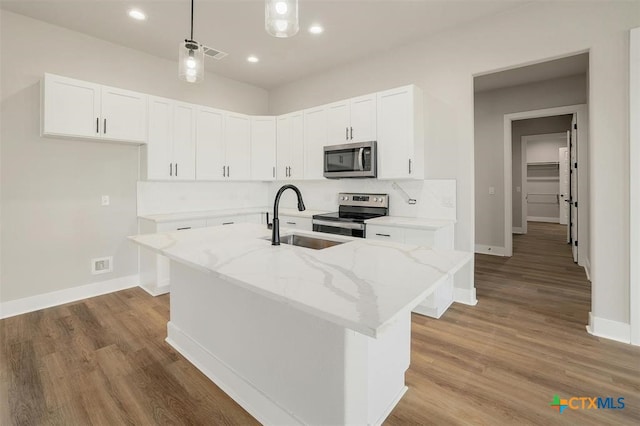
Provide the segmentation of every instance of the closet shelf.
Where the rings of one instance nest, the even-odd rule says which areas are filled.
[[[557,176],[553,177],[527,177],[527,181],[558,181],[561,179]]]
[[[529,162],[528,161],[527,166],[559,166],[559,162]]]

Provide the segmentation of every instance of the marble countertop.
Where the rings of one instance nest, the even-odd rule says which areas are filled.
[[[270,242],[271,231],[263,225],[251,224],[230,225],[128,237],[133,241],[177,261],[202,271],[215,274],[227,281],[336,324],[375,338],[382,329],[400,314],[415,307],[434,291],[435,287],[470,260],[473,254],[459,251],[435,250],[418,246],[337,236],[328,234],[281,228],[281,236],[293,233],[346,242],[320,251],[288,245],[272,246]]]
[[[257,214],[269,212],[271,221],[272,213],[272,207],[265,207],[238,208],[234,209],[208,210],[204,211],[185,212],[162,214],[141,215],[137,218],[153,221],[158,223],[178,221],[201,219],[217,217],[250,214]],[[301,212],[296,209],[283,208],[279,208],[279,214],[298,217],[309,218],[316,214],[323,214],[328,211],[310,210],[306,210]]]
[[[437,219],[433,219],[413,217],[386,216],[376,218],[367,220],[365,224],[397,227],[420,229],[438,229],[455,224],[456,220]]]

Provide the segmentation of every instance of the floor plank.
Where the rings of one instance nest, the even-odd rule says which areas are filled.
[[[514,256],[510,258],[476,255],[477,307],[454,304],[439,321],[418,315],[412,315],[412,361],[405,378],[410,389],[386,421],[387,425],[526,424],[556,425],[571,424],[640,424],[640,348],[593,337],[585,332],[590,306],[590,286],[582,269],[573,263],[569,246],[563,241],[565,228],[555,224],[529,223],[529,234],[514,236]],[[0,321],[0,425],[172,424],[251,425],[257,422],[164,341],[169,313],[169,295],[154,297],[136,288],[22,315]],[[560,415],[548,405],[556,393],[563,398],[574,396],[624,396],[627,406],[622,410],[567,410]]]

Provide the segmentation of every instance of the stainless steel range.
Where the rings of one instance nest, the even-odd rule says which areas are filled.
[[[313,231],[357,237],[366,238],[366,227],[365,220],[388,215],[389,203],[389,199],[388,194],[339,193],[338,197],[339,211],[334,213],[314,215],[312,216]]]

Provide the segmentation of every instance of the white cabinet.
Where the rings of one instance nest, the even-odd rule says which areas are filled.
[[[240,114],[230,113],[212,108],[198,107],[196,123],[196,174],[198,180],[249,180],[251,172],[250,165],[251,146],[250,131],[250,120],[248,116]]]
[[[326,106],[327,112],[327,145],[333,145],[370,141],[375,141],[377,136],[376,107],[376,94],[372,94],[330,104]]]
[[[219,216],[208,218],[206,220],[206,227],[213,226],[230,225],[238,223],[254,223],[258,224],[262,223],[262,215],[258,213],[253,213],[249,214],[240,214],[224,216]]]
[[[149,97],[148,141],[146,148],[146,178],[150,180],[195,180],[195,109],[194,105],[174,101],[167,98]]]
[[[219,180],[226,177],[225,149],[224,132],[224,111],[210,108],[199,107],[197,111],[196,120],[196,174],[197,180]]]
[[[304,158],[304,136],[303,111],[293,113],[284,115],[277,117],[277,165],[276,176],[278,180],[287,179],[302,179],[304,176],[303,172]]]
[[[323,149],[327,144],[327,110],[325,107],[311,108],[304,111],[304,179],[323,179],[324,163],[323,165],[324,155]]]
[[[276,179],[276,118],[271,116],[253,116],[251,119],[251,176],[252,180],[270,181]]]
[[[147,95],[131,91],[109,87],[83,81],[45,73],[42,90],[42,134],[47,135],[109,140],[124,142],[145,143],[147,139]]]
[[[226,171],[226,178],[233,180],[249,180],[251,177],[251,128],[250,117],[242,114],[228,113],[225,117],[225,149]]]
[[[377,93],[377,119],[378,179],[424,179],[424,156],[422,92],[414,85]]]
[[[295,216],[291,216],[279,214],[279,222],[281,228],[290,228],[303,230],[308,231],[312,231],[312,218],[307,218]]]

